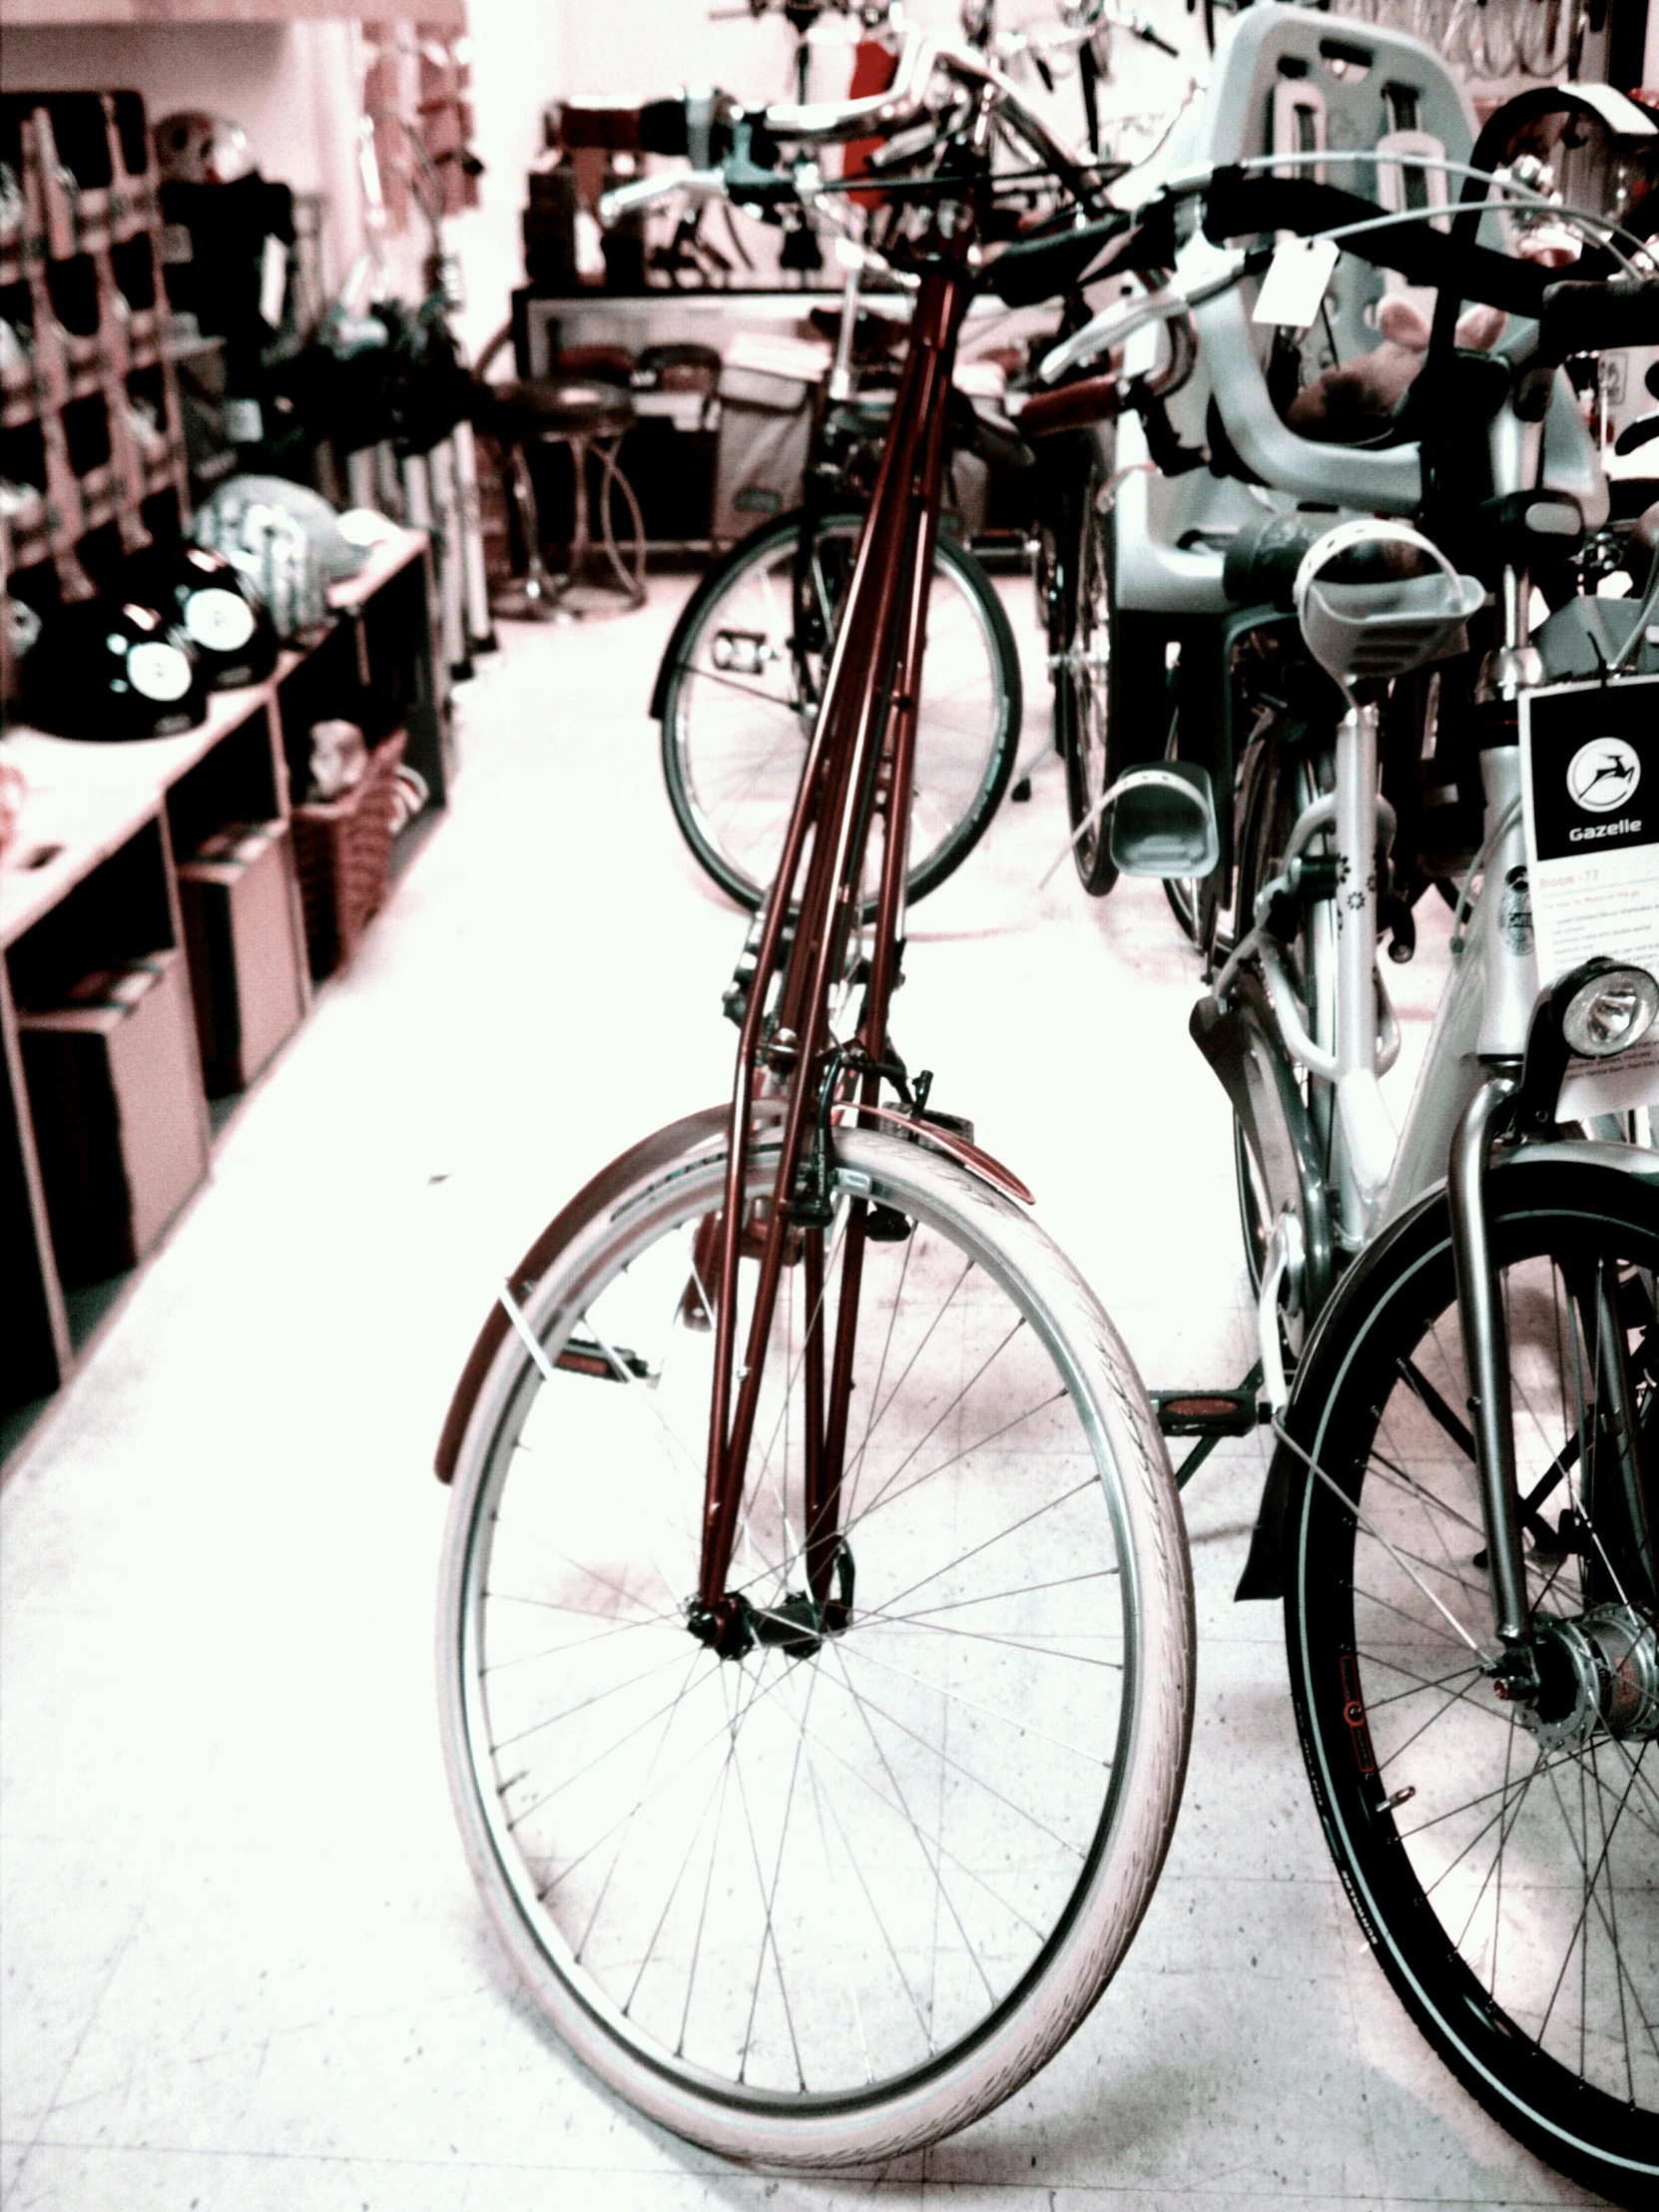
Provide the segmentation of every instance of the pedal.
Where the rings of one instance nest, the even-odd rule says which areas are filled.
[[[908,1240],[914,1224],[901,1211],[881,1203],[873,1203],[868,1206],[865,1221],[865,1236],[869,1241],[877,1243],[896,1243]]]
[[[1155,1390],[1149,1393],[1162,1432],[1167,1436],[1220,1437],[1248,1435],[1262,1420],[1256,1390],[1252,1388],[1201,1390]]]
[[[592,1340],[571,1338],[552,1363],[560,1371],[616,1382],[642,1382],[654,1386],[659,1375],[641,1355],[622,1347],[606,1349]]]

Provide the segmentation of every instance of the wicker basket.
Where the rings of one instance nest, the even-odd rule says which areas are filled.
[[[361,781],[338,800],[294,806],[290,825],[302,898],[310,974],[319,979],[348,964],[369,921],[384,900],[393,830],[395,781],[406,743],[406,731],[398,730],[375,746]]]

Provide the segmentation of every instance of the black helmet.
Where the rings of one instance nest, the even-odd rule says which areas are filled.
[[[122,742],[176,734],[199,725],[206,714],[206,694],[199,657],[181,623],[140,599],[122,601],[109,596],[58,607],[45,615],[39,637],[23,659],[19,673],[24,713],[36,726],[66,737],[95,742]]]
[[[133,601],[156,608],[170,624],[180,627],[198,656],[205,688],[211,692],[251,685],[268,677],[276,664],[276,638],[272,619],[234,565],[216,550],[187,544],[137,554],[124,564],[108,596],[122,602]]]

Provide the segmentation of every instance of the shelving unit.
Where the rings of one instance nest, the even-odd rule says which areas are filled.
[[[16,836],[0,863],[0,1293],[9,1321],[0,1336],[0,1464],[18,1448],[89,1351],[141,1269],[66,1289],[60,1277],[23,1060],[18,1008],[47,1004],[86,970],[185,948],[177,866],[218,831],[249,824],[280,824],[292,951],[303,1005],[311,997],[298,887],[287,830],[311,722],[365,695],[408,736],[408,754],[438,805],[445,796],[444,719],[434,670],[431,559],[423,533],[400,530],[376,548],[360,574],[331,589],[336,623],[309,649],[284,652],[266,683],[215,696],[202,726],[177,736],[123,745],[83,744],[20,727],[0,741],[0,757],[22,770],[28,790]],[[209,1103],[193,1036],[189,1115],[201,1123],[203,1169],[241,1094]]]
[[[129,552],[150,542],[145,508],[163,498],[188,511],[185,449],[176,384],[163,342],[167,308],[161,274],[157,180],[143,104],[136,95],[106,92],[6,97],[0,104],[8,156],[16,155],[21,187],[22,218],[0,232],[0,296],[9,322],[28,331],[28,359],[6,374],[0,405],[5,474],[40,495],[6,522],[7,566],[14,574],[51,560],[64,598],[82,598],[92,590],[77,550],[87,535],[113,526]]]

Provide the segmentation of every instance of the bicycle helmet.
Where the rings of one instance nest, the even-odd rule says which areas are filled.
[[[204,683],[211,692],[257,683],[272,673],[276,655],[276,635],[271,617],[236,567],[216,549],[186,544],[166,550],[156,548],[131,558],[120,570],[114,596],[153,607],[182,629],[198,655]]]
[[[139,599],[123,600],[110,596],[60,606],[44,614],[39,637],[22,661],[18,678],[26,717],[41,729],[84,742],[120,743],[174,735],[201,724],[206,712],[206,689],[199,655],[182,623]]]
[[[361,566],[365,553],[346,538],[339,525],[339,516],[328,501],[307,486],[279,477],[258,474],[238,474],[216,488],[197,514],[194,533],[198,544],[230,552],[242,544],[242,523],[249,507],[260,506],[276,509],[297,524],[311,544],[318,568],[326,582],[353,576]]]

